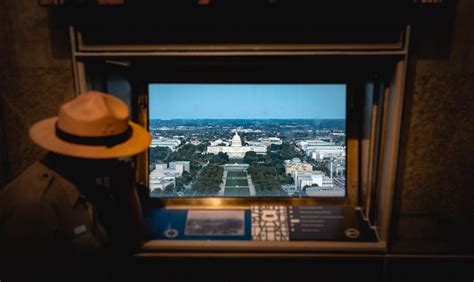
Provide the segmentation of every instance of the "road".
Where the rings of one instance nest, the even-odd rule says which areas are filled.
[[[345,187],[346,179],[343,177],[334,177],[333,179],[333,183],[339,188],[344,189]]]

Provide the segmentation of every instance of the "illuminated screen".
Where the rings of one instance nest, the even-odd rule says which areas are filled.
[[[171,84],[149,84],[149,129],[153,137],[150,149],[149,170],[150,197],[345,197],[346,185],[346,84]]]

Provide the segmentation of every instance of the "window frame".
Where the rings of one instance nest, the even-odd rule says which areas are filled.
[[[380,47],[374,48],[351,49],[349,44],[342,49],[336,48],[327,49],[316,46],[304,46],[287,49],[278,47],[267,49],[259,49],[258,44],[242,50],[223,46],[218,49],[211,48],[184,52],[167,47],[163,49],[151,50],[129,49],[131,50],[86,50],[78,48],[77,42],[78,34],[74,26],[69,29],[72,49],[72,59],[75,84],[77,94],[87,90],[85,66],[88,60],[117,60],[129,63],[135,60],[181,58],[186,60],[206,57],[225,57],[239,59],[244,57],[265,58],[271,60],[276,58],[319,59],[335,62],[345,73],[343,61],[362,60],[379,61],[374,66],[377,71],[377,65],[383,73],[374,73],[375,79],[383,79],[385,87],[384,92],[385,98],[381,128],[376,134],[380,135],[380,144],[375,144],[380,151],[377,160],[378,165],[371,168],[375,174],[373,186],[379,190],[377,195],[364,203],[360,198],[360,132],[361,122],[349,121],[353,117],[346,115],[347,130],[353,126],[357,136],[351,141],[347,133],[347,181],[346,196],[343,201],[336,199],[299,198],[295,201],[288,198],[268,198],[241,198],[245,200],[222,198],[208,198],[180,199],[176,201],[170,198],[164,201],[147,203],[156,207],[175,208],[187,208],[204,207],[209,209],[230,207],[245,208],[253,204],[310,205],[346,205],[362,210],[365,215],[369,211],[377,215],[370,224],[378,231],[379,241],[372,243],[310,242],[264,243],[258,242],[211,242],[200,244],[195,242],[196,246],[206,246],[206,250],[228,251],[236,248],[243,251],[289,251],[293,252],[350,251],[382,251],[387,249],[396,173],[398,146],[402,112],[408,53],[410,27],[406,26],[401,37],[401,47],[396,49]],[[151,80],[141,77],[132,69],[131,79],[132,93],[135,97],[133,105],[139,109],[135,119],[141,124],[147,126],[148,113],[143,111],[147,104],[146,91]],[[193,246],[187,242],[151,242],[144,245],[144,250],[193,250]],[[369,77],[363,77],[352,71],[353,78],[348,76],[344,81],[348,89],[347,97],[354,97],[355,93],[361,93]],[[148,171],[137,169],[137,182],[143,184]],[[138,155],[135,159],[137,163],[144,163],[148,169],[147,153]],[[322,73],[321,81],[331,82],[330,76],[338,72],[329,69],[328,74]],[[355,177],[355,189],[351,189],[349,178]],[[353,103],[362,102],[348,99],[346,109]],[[351,158],[356,161],[351,163]],[[360,118],[360,112],[356,116]]]

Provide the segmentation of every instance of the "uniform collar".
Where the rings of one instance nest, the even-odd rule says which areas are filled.
[[[50,181],[55,183],[57,185],[61,186],[62,192],[63,190],[70,203],[71,207],[74,207],[80,198],[81,197],[81,193],[73,183],[55,171],[51,169],[41,162],[37,162],[39,169],[38,168],[39,173],[39,177],[44,178],[50,178]]]

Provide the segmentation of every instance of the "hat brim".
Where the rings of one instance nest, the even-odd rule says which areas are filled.
[[[56,132],[55,125],[57,121],[57,117],[53,117],[37,122],[30,128],[29,133],[30,138],[39,146],[49,151],[64,155],[82,158],[95,159],[105,159],[125,157],[129,157],[145,151],[151,143],[151,136],[146,129],[135,123],[129,121],[129,124],[133,129],[131,137],[124,142],[111,147],[103,146],[84,145],[67,142],[57,137]]]

